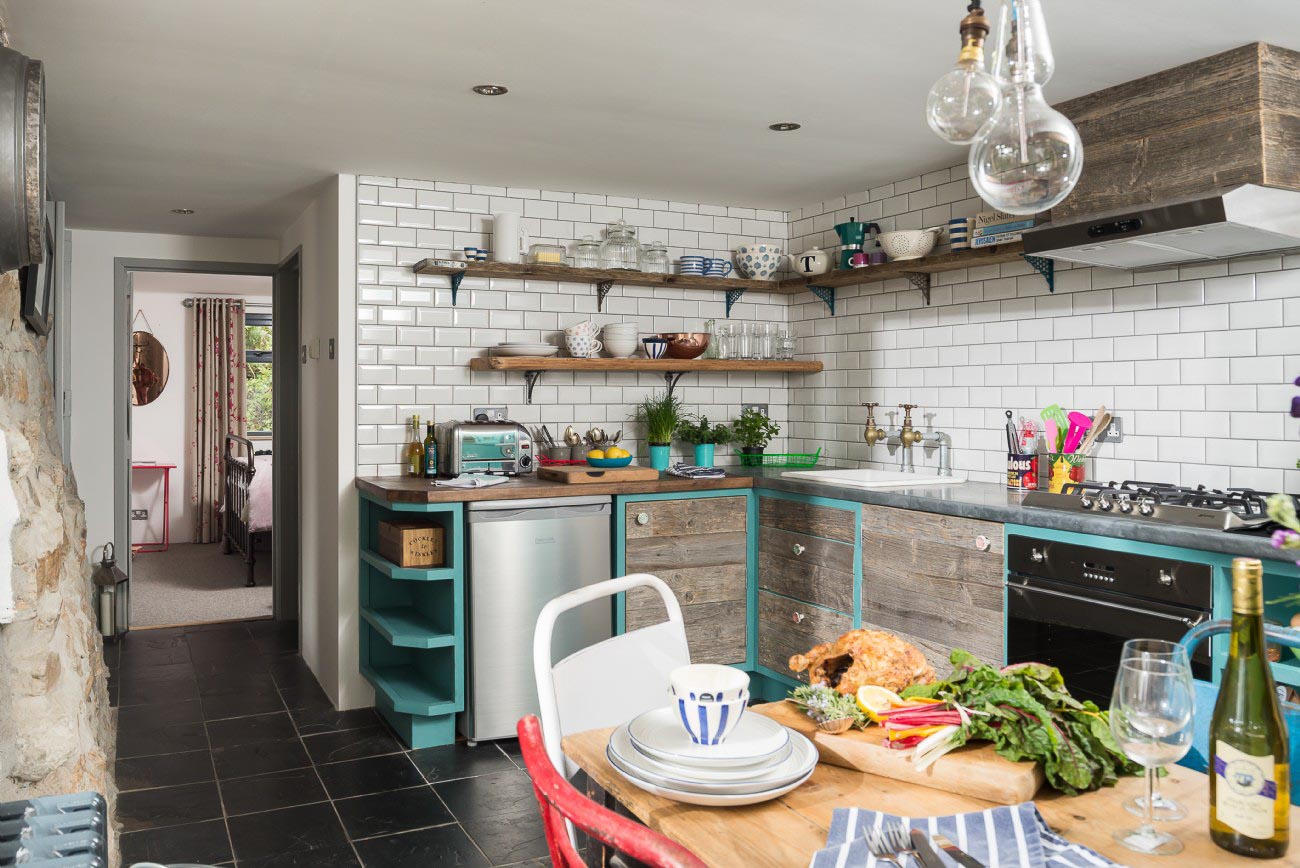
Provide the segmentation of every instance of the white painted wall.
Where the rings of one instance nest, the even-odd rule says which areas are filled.
[[[170,473],[170,539],[176,543],[191,542],[193,527],[192,487],[190,482],[192,469],[190,422],[194,405],[193,310],[182,305],[184,299],[196,296],[236,297],[269,304],[273,290],[270,276],[140,272],[133,277],[134,311],[144,312],[144,319],[135,321],[135,328],[146,329],[146,321],[169,355],[169,382],[157,400],[145,406],[133,407],[132,449],[134,462],[177,465]],[[161,540],[163,525],[163,475],[161,471],[135,471],[132,476],[132,509],[149,509],[148,521],[132,521],[132,542]],[[253,310],[270,314],[270,306]]]
[[[72,463],[79,493],[87,507],[87,555],[95,560],[99,547],[114,537],[113,419],[114,409],[113,371],[114,259],[119,258],[275,263],[280,249],[276,241],[82,230],[72,230],[71,306],[72,352],[70,388],[72,412]]]

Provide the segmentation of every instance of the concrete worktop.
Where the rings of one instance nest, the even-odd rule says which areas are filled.
[[[728,477],[716,480],[687,480],[661,473],[659,480],[641,482],[566,484],[527,477],[481,489],[436,488],[431,481],[405,477],[358,477],[355,487],[373,498],[390,502],[433,503],[592,495],[623,495],[753,488],[789,492],[839,500],[1087,534],[1280,561],[1295,560],[1273,548],[1267,536],[1228,533],[1220,531],[1162,525],[1120,516],[1079,514],[1022,505],[1024,495],[993,483],[969,482],[962,484],[864,489],[782,476],[782,469],[744,468],[727,468]]]

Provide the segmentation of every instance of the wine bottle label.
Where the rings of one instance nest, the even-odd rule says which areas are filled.
[[[1237,750],[1220,739],[1215,741],[1214,772],[1218,779],[1216,786],[1216,816],[1219,821],[1248,837],[1258,839],[1270,839],[1275,833],[1275,806],[1277,795],[1276,767],[1273,755],[1255,756]]]

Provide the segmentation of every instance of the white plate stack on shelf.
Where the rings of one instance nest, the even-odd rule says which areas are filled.
[[[502,342],[492,348],[492,354],[499,356],[548,357],[559,353],[559,347],[553,344],[525,342]]]
[[[815,770],[819,753],[808,739],[765,716],[746,712],[748,675],[730,667],[699,664],[676,669],[670,677],[673,687],[673,705],[643,713],[612,733],[605,755],[612,766],[634,784],[650,793],[685,803],[708,806],[733,806],[753,804],[777,798],[801,785]],[[726,683],[724,689],[709,689]]]

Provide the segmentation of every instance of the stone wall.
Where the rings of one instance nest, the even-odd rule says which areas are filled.
[[[52,793],[94,790],[111,796],[114,725],[108,703],[102,649],[92,608],[90,575],[86,562],[85,517],[70,470],[62,463],[56,432],[51,382],[44,358],[45,339],[37,337],[21,319],[18,273],[0,275],[0,437],[8,462],[8,485],[0,480],[0,515],[17,516],[0,528],[11,545],[0,545],[0,557],[8,549],[12,562],[0,562],[0,570],[9,570],[16,604],[15,621],[0,626],[0,801]]]

